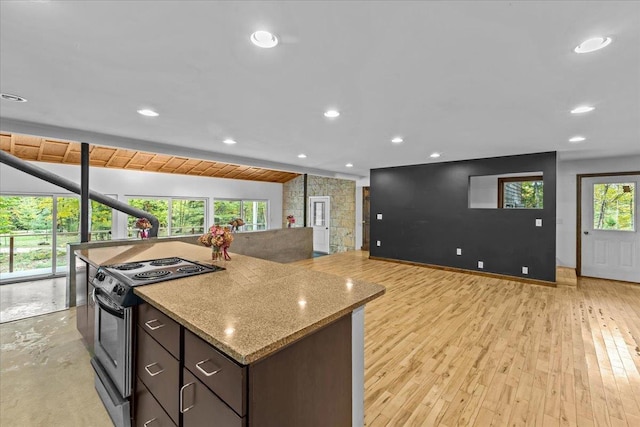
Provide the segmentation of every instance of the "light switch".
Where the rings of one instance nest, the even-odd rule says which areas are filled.
[[[381,241],[378,240],[376,243],[376,244],[379,248],[381,245]]]
[[[459,256],[462,255],[462,250],[461,248],[457,248],[456,250],[456,254]]]
[[[382,220],[382,215],[383,214],[379,213],[376,215],[376,219],[378,220]]]
[[[528,267],[524,266],[522,268],[522,274],[528,274]]]
[[[542,227],[542,219],[539,219],[539,218],[535,220],[535,223],[536,227]]]
[[[484,268],[484,264],[483,261],[478,261],[478,268],[482,269]]]

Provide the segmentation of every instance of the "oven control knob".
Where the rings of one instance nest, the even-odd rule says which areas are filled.
[[[120,285],[116,285],[115,290],[117,295],[119,296],[123,295],[125,291],[124,287]]]
[[[98,272],[95,277],[96,280],[99,281],[103,281],[105,279],[106,275],[102,272]]]

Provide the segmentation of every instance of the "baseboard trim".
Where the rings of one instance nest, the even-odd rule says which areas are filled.
[[[607,279],[590,276],[579,276],[580,278],[591,279],[609,282],[616,283],[620,283],[633,285],[640,286],[639,282],[628,281],[611,279]]]
[[[390,262],[408,265],[423,267],[441,270],[475,275],[500,279],[550,287],[557,287],[557,282],[546,281],[537,279],[530,279],[494,273],[483,272],[453,267],[436,265],[423,263],[379,257],[371,256],[370,254],[369,259]]]

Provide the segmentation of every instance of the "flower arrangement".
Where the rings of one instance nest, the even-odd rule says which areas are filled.
[[[209,228],[208,232],[199,237],[198,241],[205,246],[212,248],[212,260],[215,261],[224,257],[225,261],[231,259],[227,251],[234,238],[229,227],[224,226],[214,225]]]
[[[138,218],[135,224],[135,228],[137,228],[143,230],[151,229],[152,225],[148,219],[144,217],[140,217],[142,218]]]
[[[294,215],[291,215],[291,214],[286,217],[288,224],[288,228],[291,228],[293,223],[295,223],[295,219]]]
[[[231,230],[233,233],[234,229],[236,232],[239,228],[239,227],[244,225],[245,224],[243,220],[240,218],[236,218],[231,221],[227,224],[231,225]]]
[[[149,232],[148,230],[152,228],[152,225],[148,219],[144,217],[142,217],[137,219],[135,226],[139,230],[139,234],[142,239],[145,239],[149,237]]]

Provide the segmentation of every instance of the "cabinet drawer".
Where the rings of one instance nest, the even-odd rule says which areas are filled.
[[[143,330],[141,326],[138,326],[137,333],[136,374],[177,425],[178,421],[178,399],[177,392],[179,389],[179,375],[180,371],[179,362],[166,350],[161,346],[148,334]]]
[[[188,330],[185,329],[184,366],[241,416],[246,415],[246,368],[235,363],[209,344]]]
[[[136,382],[135,405],[135,427],[176,427],[176,425],[167,414],[142,382],[138,378]]]
[[[186,369],[183,370],[184,384],[180,391],[180,401],[182,406],[180,409],[183,414],[183,426],[188,427],[192,426],[197,427],[208,425],[214,425],[217,427],[244,427],[246,424],[246,418],[240,417],[223,402]]]
[[[178,360],[180,356],[180,328],[179,324],[157,309],[147,303],[138,306],[138,323],[143,329],[163,346]]]

